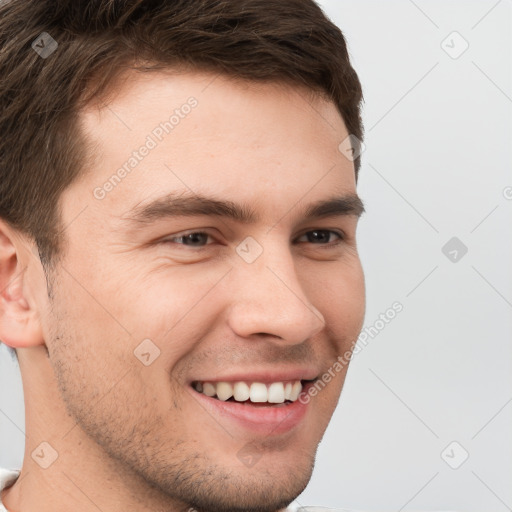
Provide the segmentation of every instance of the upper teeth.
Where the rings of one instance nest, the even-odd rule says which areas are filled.
[[[292,382],[277,382],[266,384],[258,382],[248,383],[243,381],[237,382],[199,382],[195,383],[194,388],[198,391],[210,397],[216,396],[220,400],[225,401],[232,397],[237,401],[242,402],[248,400],[256,402],[283,403],[285,400],[296,401],[302,389],[301,380]]]

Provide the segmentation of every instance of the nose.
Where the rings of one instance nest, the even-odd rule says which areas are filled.
[[[238,336],[246,338],[257,335],[269,335],[280,338],[281,343],[298,344],[312,337],[325,327],[325,318],[312,303],[305,292],[297,274],[293,258],[288,248],[284,248],[270,252],[265,250],[257,260],[249,264],[239,260],[231,273],[232,277],[229,284],[232,301],[228,316],[228,322],[231,328]]]

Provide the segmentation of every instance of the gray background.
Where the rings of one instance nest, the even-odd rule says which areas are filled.
[[[346,35],[352,59],[364,86],[366,139],[358,191],[368,208],[359,227],[359,245],[367,282],[367,313],[364,327],[378,329],[353,359],[338,408],[320,446],[313,479],[296,503],[385,511],[442,510],[501,512],[512,509],[512,185],[512,53],[511,49],[512,1],[378,0],[322,0],[321,4]],[[24,423],[21,383],[17,369],[3,348],[0,352],[0,467],[20,467],[23,455]],[[398,300],[404,309],[381,329],[377,321]],[[443,252],[442,247],[455,236],[457,240]]]

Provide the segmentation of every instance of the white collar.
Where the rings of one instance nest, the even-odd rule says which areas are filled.
[[[20,474],[20,470],[6,469],[0,468],[0,493],[4,489],[10,487],[16,481]],[[0,512],[8,512],[6,508],[3,505],[0,498]]]

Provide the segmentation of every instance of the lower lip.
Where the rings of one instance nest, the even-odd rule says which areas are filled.
[[[232,401],[222,401],[205,395],[196,391],[190,387],[189,390],[205,409],[209,412],[216,418],[223,418],[236,423],[243,428],[250,431],[268,436],[272,436],[286,433],[298,426],[305,417],[309,403],[303,403],[299,400],[281,407],[257,405],[258,406],[249,405]],[[303,388],[304,393],[312,383],[308,383]]]

